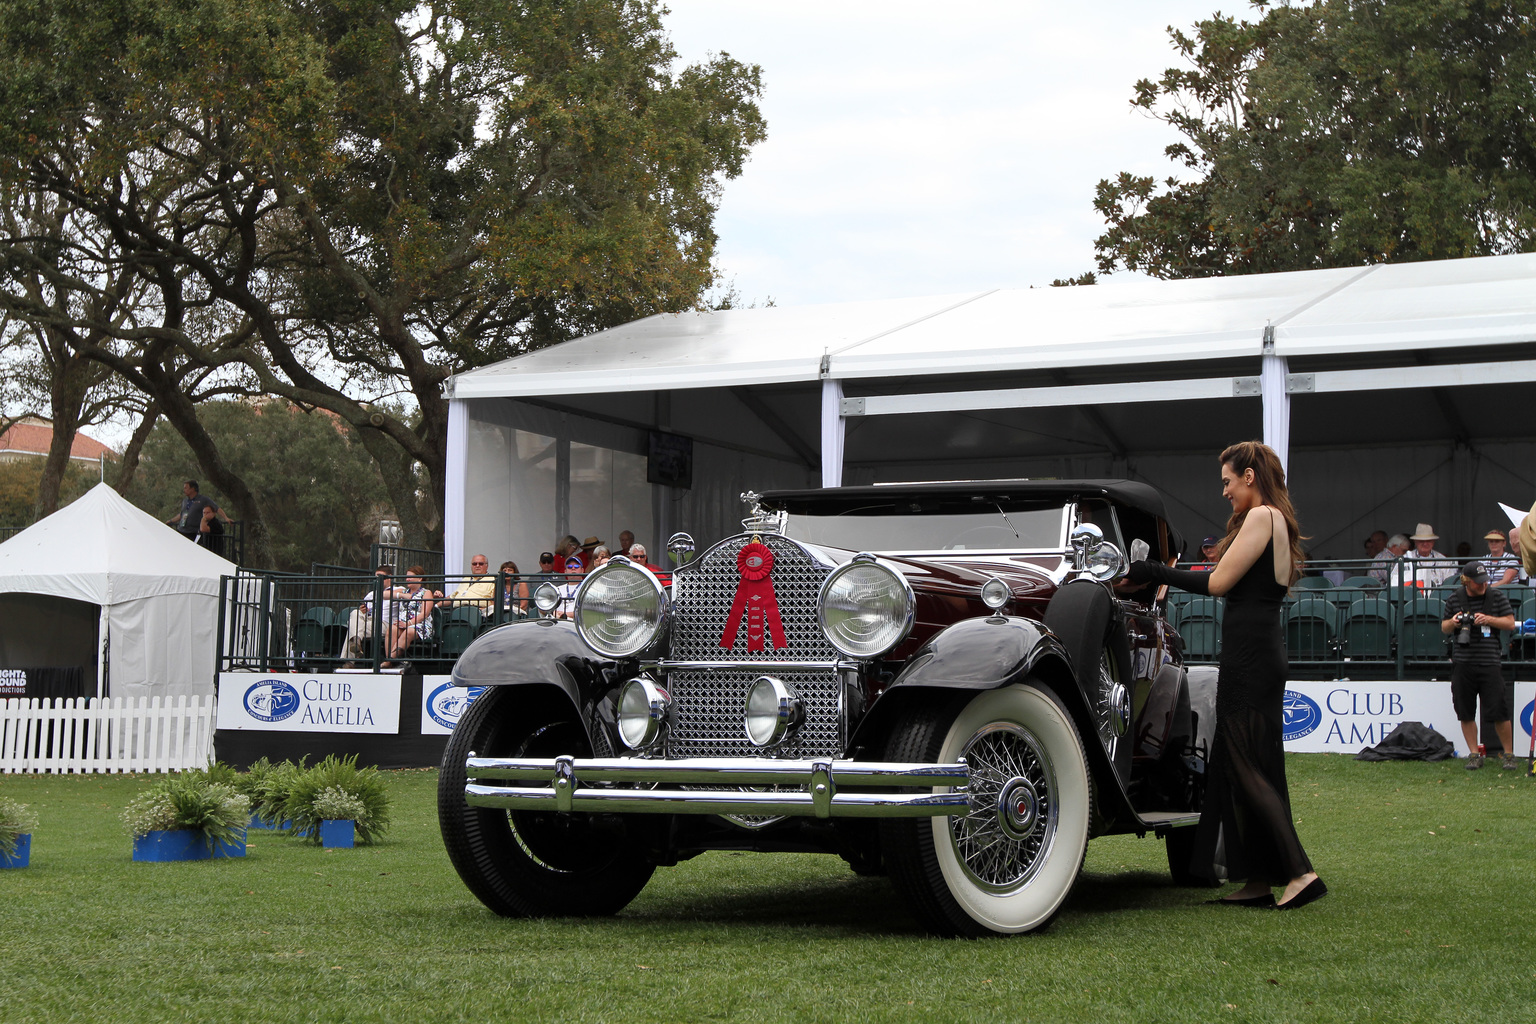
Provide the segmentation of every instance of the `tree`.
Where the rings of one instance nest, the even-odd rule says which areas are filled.
[[[1536,0],[1323,0],[1307,6],[1252,1],[1262,16],[1253,22],[1217,17],[1196,24],[1192,36],[1170,28],[1170,37],[1191,66],[1166,70],[1158,81],[1138,81],[1132,104],[1173,126],[1184,137],[1165,151],[1192,174],[1163,181],[1124,173],[1099,183],[1094,204],[1109,226],[1095,243],[1099,270],[1130,269],[1165,278],[1268,272],[1520,252],[1536,249]]]
[[[271,539],[276,570],[307,573],[314,562],[366,566],[380,518],[393,517],[378,470],[346,424],[329,412],[306,412],[283,401],[256,402],[223,400],[204,403],[199,417],[233,472],[246,482],[258,502]],[[190,447],[175,429],[163,422],[149,432],[140,459],[140,466],[125,496],[137,506],[164,521],[179,507],[182,483],[195,463]]]
[[[330,409],[352,426],[371,451],[398,450],[424,467],[439,512],[445,468],[447,405],[441,390],[450,374],[592,329],[694,304],[713,278],[713,219],[721,179],[735,176],[765,129],[756,106],[760,72],[725,55],[676,71],[656,0],[444,0],[413,5],[371,0],[129,0],[65,10],[47,0],[0,0],[0,176],[49,194],[107,230],[168,312],[197,301],[219,305],[227,323],[215,336],[164,317],[152,330],[114,328],[115,339],[163,341],[186,363],[304,406]],[[428,530],[401,489],[416,487],[414,473],[391,474],[408,543],[424,544]],[[167,416],[177,417],[175,396],[152,391]],[[396,398],[408,400],[409,418],[389,411]]]

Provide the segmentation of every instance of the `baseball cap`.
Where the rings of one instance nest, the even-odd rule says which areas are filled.
[[[1460,570],[1460,575],[1472,582],[1479,583],[1486,583],[1489,578],[1481,562],[1474,560],[1463,565]]]
[[[541,552],[538,559],[541,564],[546,563],[554,563],[554,556],[552,552]]]
[[[1213,534],[1205,537],[1201,543],[1201,547],[1213,546],[1219,543],[1219,538]]]

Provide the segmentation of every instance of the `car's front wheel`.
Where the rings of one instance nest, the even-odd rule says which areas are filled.
[[[1030,932],[1046,926],[1063,907],[1080,873],[1089,835],[1092,794],[1084,750],[1073,721],[1048,688],[1033,683],[1009,686],[953,701],[915,704],[893,731],[886,750],[887,760],[949,763],[964,758],[969,770],[970,811],[962,816],[884,821],[882,846],[892,879],[921,923],[935,934],[973,936]]]
[[[478,697],[462,717],[447,744],[440,773],[438,799],[440,827],[450,860],[471,892],[495,913],[511,917],[607,915],[622,909],[642,890],[655,868],[631,850],[622,826],[603,827],[589,814],[471,807],[465,803],[466,759],[473,752],[481,756],[541,757],[590,754],[587,734],[564,696],[530,693],[524,688],[490,687]],[[606,816],[600,824],[613,826],[615,816]]]

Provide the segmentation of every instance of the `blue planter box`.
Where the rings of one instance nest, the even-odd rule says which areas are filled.
[[[219,843],[210,852],[204,832],[188,830],[160,831],[156,830],[134,840],[132,860],[136,861],[153,862],[164,862],[236,857],[245,857],[246,845],[243,835],[238,841],[231,843]]]
[[[23,868],[29,866],[31,839],[31,833],[18,835],[14,854],[8,855],[0,851],[0,869]]]
[[[254,830],[285,830],[289,828],[291,823],[287,821],[277,822],[269,822],[262,819],[259,816],[253,815],[250,820],[249,829]]]
[[[355,822],[349,819],[323,819],[320,824],[320,836],[323,847],[328,849],[335,848],[353,848],[355,844]]]

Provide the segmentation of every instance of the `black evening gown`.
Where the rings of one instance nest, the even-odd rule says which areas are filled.
[[[1274,542],[1272,538],[1262,555],[1225,596],[1219,664],[1216,722],[1201,819],[1198,826],[1191,869],[1198,876],[1281,885],[1312,870],[1294,827],[1283,759],[1283,697],[1287,663],[1280,622],[1280,606],[1287,589],[1274,580]]]

